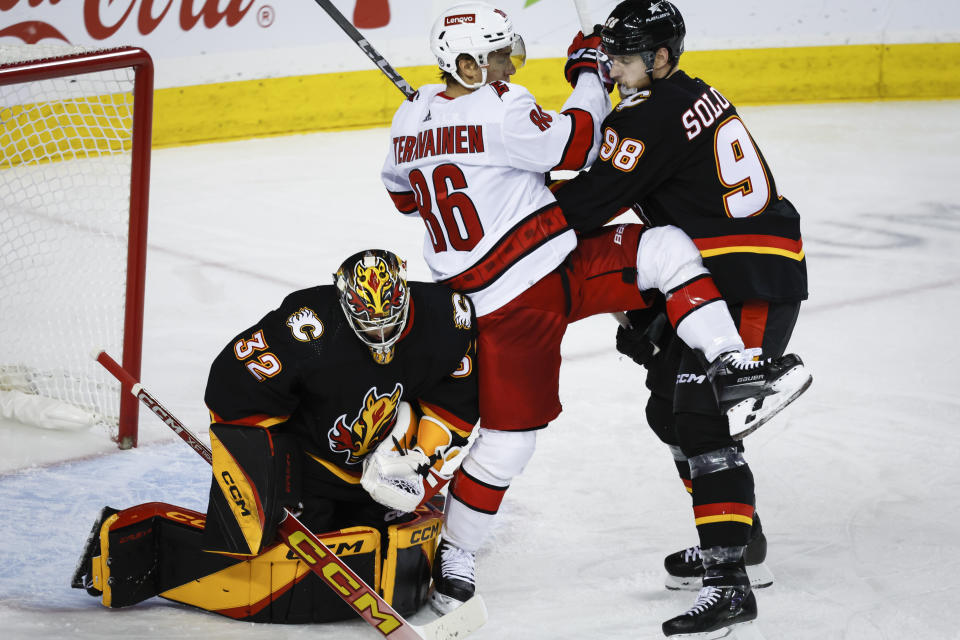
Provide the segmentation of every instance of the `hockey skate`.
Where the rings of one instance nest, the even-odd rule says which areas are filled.
[[[756,601],[742,565],[731,567],[711,569],[704,578],[704,584],[693,606],[686,612],[663,623],[662,630],[666,637],[691,638],[710,640],[722,638],[745,640],[762,640],[762,636],[754,623],[757,616]]]
[[[707,375],[714,387],[721,410],[727,415],[733,440],[740,440],[764,424],[803,393],[812,384],[812,377],[796,354],[791,354],[759,361],[751,361],[741,352],[726,352],[708,366]]]
[[[666,588],[670,590],[699,590],[702,586],[704,571],[700,546],[695,546],[674,553],[665,557],[664,564],[667,574],[665,581]],[[767,545],[765,537],[761,530],[756,536],[751,538],[744,553],[744,559],[751,588],[764,588],[772,585],[774,578],[773,574],[765,564]]]
[[[433,569],[433,589],[430,596],[430,605],[435,612],[441,615],[449,613],[473,597],[475,592],[475,566],[476,560],[475,553],[463,550],[442,539],[437,549],[434,560]]]

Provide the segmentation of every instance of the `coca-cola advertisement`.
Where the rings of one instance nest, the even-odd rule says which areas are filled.
[[[157,87],[370,69],[370,62],[316,2],[305,0],[0,0],[0,45],[43,42],[95,46],[138,45],[148,50],[157,64]],[[847,0],[842,3],[800,3],[783,0],[732,0],[725,3],[688,1],[680,4],[687,19],[689,50],[907,42],[952,42],[960,38],[960,3],[924,0],[924,11],[915,11],[917,3],[906,0]],[[434,17],[460,0],[332,0],[338,9],[396,67],[434,64],[427,37]],[[529,58],[562,58],[580,23],[573,0],[493,0],[492,4],[506,11],[525,40]],[[602,23],[618,0],[584,0],[588,21]]]
[[[316,2],[301,0],[0,0],[0,45],[45,43],[103,47],[130,45],[142,46],[154,57],[158,88],[239,80],[369,69],[369,61]],[[428,36],[433,17],[459,0],[334,0],[335,6],[396,66],[432,65]],[[527,41],[536,42],[549,33],[548,24],[544,0],[506,0],[497,4],[513,15],[518,26],[529,21]],[[542,49],[550,57],[562,56],[568,36],[576,31],[577,15],[571,0],[550,0],[566,9],[551,47]],[[598,13],[615,4],[612,0],[597,0]]]

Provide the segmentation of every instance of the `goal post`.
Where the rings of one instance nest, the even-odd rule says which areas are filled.
[[[95,424],[107,430],[122,448],[137,446],[138,401],[98,367],[89,354],[96,349],[110,349],[122,354],[123,366],[139,377],[141,359],[154,67],[148,53],[135,47],[93,50],[70,46],[37,44],[0,47],[0,323],[0,415],[48,428],[84,428]]]

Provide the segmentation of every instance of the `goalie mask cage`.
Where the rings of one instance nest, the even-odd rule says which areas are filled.
[[[96,425],[107,430],[123,449],[137,445],[138,401],[92,360],[95,348],[122,355],[123,364],[135,377],[140,374],[153,85],[153,68],[149,54],[138,48],[96,49],[42,44],[0,46],[0,349],[0,401],[6,399],[7,417],[51,428]]]

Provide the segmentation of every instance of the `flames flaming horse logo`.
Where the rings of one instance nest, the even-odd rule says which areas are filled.
[[[331,448],[335,452],[348,454],[347,464],[356,464],[381,441],[388,435],[396,420],[397,408],[401,400],[403,387],[398,382],[390,394],[379,395],[375,386],[369,389],[363,401],[363,406],[351,424],[346,423],[346,414],[340,416],[327,434]]]

